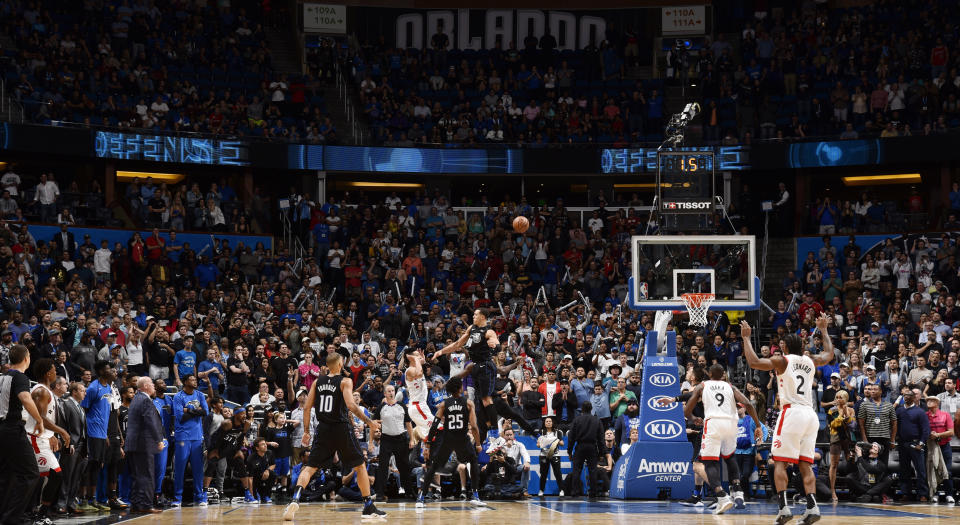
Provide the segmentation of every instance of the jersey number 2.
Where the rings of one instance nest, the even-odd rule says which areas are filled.
[[[802,390],[805,380],[804,376],[801,375],[797,375],[796,377],[799,383],[797,387],[796,393],[801,396],[805,396],[805,394]]]

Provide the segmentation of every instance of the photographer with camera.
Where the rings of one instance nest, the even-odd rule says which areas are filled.
[[[878,443],[858,442],[854,448],[856,459],[856,471],[851,473],[845,478],[853,496],[858,497],[857,501],[862,503],[879,502],[887,503],[889,499],[886,493],[895,481],[888,471],[887,463],[879,457],[884,448]]]
[[[522,442],[516,440],[513,428],[507,428],[502,431],[502,437],[496,440],[494,447],[504,451],[508,460],[512,460],[512,465],[520,474],[520,478],[521,496],[525,498],[529,497],[527,490],[529,483],[529,476],[531,463],[530,456],[525,446]]]
[[[489,498],[497,498],[509,495],[520,495],[520,489],[516,482],[518,473],[515,461],[507,455],[503,445],[495,445],[488,452],[491,460],[480,469],[484,488]]]

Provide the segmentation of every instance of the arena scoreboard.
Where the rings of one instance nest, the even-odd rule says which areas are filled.
[[[657,153],[657,197],[659,212],[663,214],[687,214],[710,213],[714,210],[715,190],[715,159],[713,151],[693,150],[662,150]]]

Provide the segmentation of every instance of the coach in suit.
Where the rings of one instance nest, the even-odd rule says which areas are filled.
[[[155,488],[154,463],[154,455],[164,449],[162,426],[159,413],[153,402],[152,397],[155,393],[154,382],[148,377],[140,377],[137,382],[138,391],[130,405],[126,438],[124,449],[133,480],[131,492],[131,512],[145,514],[160,513],[159,509],[153,508]]]
[[[58,509],[73,514],[83,514],[76,506],[75,497],[80,486],[82,474],[86,471],[86,460],[81,453],[86,448],[86,436],[85,411],[80,405],[85,395],[86,391],[82,383],[74,382],[68,386],[68,396],[60,401],[58,408],[58,424],[70,434],[70,446],[68,450],[61,451],[60,461],[63,477],[58,505]],[[57,378],[58,387],[65,378]]]

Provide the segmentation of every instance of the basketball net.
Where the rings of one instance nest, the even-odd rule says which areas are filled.
[[[711,293],[685,293],[680,296],[686,307],[689,314],[689,324],[695,326],[703,328],[707,325],[707,313],[711,304],[714,302],[715,295]]]

